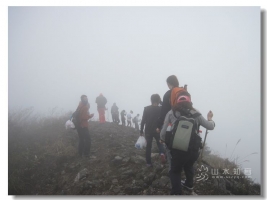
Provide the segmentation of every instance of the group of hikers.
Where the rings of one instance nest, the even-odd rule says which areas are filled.
[[[177,78],[175,75],[171,75],[166,80],[169,90],[163,95],[163,102],[158,94],[152,94],[150,99],[151,101],[151,105],[145,107],[143,113],[140,131],[140,136],[145,136],[147,144],[146,147],[146,159],[147,167],[153,167],[153,163],[151,161],[151,151],[153,138],[155,138],[158,147],[161,160],[162,163],[166,163],[166,157],[169,164],[169,175],[172,187],[170,194],[173,195],[182,195],[182,187],[193,191],[193,183],[194,171],[193,166],[199,156],[202,145],[202,140],[199,134],[199,127],[202,126],[208,130],[214,130],[215,124],[212,119],[213,115],[212,111],[209,111],[206,120],[199,111],[192,106],[191,96],[187,90],[187,86],[179,87],[179,83]],[[77,109],[79,116],[79,126],[76,128],[79,136],[79,155],[89,156],[91,141],[88,128],[88,120],[93,117],[93,114],[89,114],[89,110],[90,106],[86,95],[81,95],[81,101]],[[95,99],[98,106],[99,118],[101,124],[105,121],[105,105],[107,101],[105,97],[101,94]],[[113,103],[112,117],[114,122],[119,123],[117,106]],[[125,125],[125,110],[123,110],[121,114],[122,124]],[[186,176],[186,180],[181,180],[181,173],[183,169]],[[130,116],[134,112],[130,111],[127,115],[127,125],[131,125],[131,121],[128,121],[128,115]]]
[[[135,129],[139,131],[139,126],[138,122],[140,121],[139,118],[140,115],[138,113],[135,117],[131,116],[133,115],[133,111],[132,110],[127,114],[125,110],[122,110],[120,114],[121,116],[121,121],[123,126],[126,126],[125,122],[127,118],[127,126],[133,127],[132,126],[132,121],[135,126]],[[97,104],[97,108],[99,115],[99,121],[100,123],[104,123],[106,121],[105,118],[105,111],[107,110],[106,105],[107,101],[106,96],[105,98],[101,92],[100,94],[96,99],[95,103]],[[119,124],[120,123],[119,114],[119,109],[115,102],[111,108],[112,121],[115,123]]]
[[[133,115],[133,111],[132,110],[127,114],[125,110],[122,110],[120,114],[121,116],[121,118],[122,126],[126,126],[125,122],[127,117],[127,126],[132,127],[132,121],[134,125],[136,130],[139,131],[139,125],[138,123],[140,122],[139,117],[141,115],[137,114],[134,118],[132,115]],[[121,123],[120,122],[119,115],[119,109],[115,102],[111,108],[112,121],[117,124]]]

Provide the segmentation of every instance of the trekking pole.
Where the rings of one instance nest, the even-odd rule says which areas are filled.
[[[205,145],[206,139],[208,132],[207,128],[206,131],[203,145],[201,154],[200,161],[202,161],[202,158]]]

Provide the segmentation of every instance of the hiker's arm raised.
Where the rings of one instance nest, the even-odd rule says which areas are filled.
[[[207,116],[208,120],[206,120],[201,114],[198,118],[199,125],[200,125],[209,130],[213,130],[215,126],[215,123],[212,119],[213,115],[212,111],[210,111]]]

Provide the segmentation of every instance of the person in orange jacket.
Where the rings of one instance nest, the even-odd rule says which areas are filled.
[[[105,121],[105,112],[106,108],[105,106],[107,102],[107,99],[103,96],[102,92],[96,99],[95,103],[97,103],[97,107],[99,114],[99,119],[100,123],[104,123]]]
[[[89,128],[88,130],[89,125],[88,120],[94,116],[94,114],[89,114],[90,103],[89,105],[88,100],[88,99],[86,95],[82,95],[81,98],[81,100],[77,108],[78,115],[79,125],[77,128],[77,130],[79,138],[79,144],[78,151],[80,156],[83,157],[81,156],[89,157],[90,150],[91,144],[91,138],[89,132]]]

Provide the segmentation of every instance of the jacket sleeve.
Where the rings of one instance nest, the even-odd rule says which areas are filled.
[[[144,126],[146,122],[146,109],[144,108],[142,119],[141,123],[141,127],[140,132],[143,133]]]
[[[170,112],[168,112],[165,118],[163,126],[160,133],[160,139],[164,141],[165,141],[166,132],[168,125],[170,122]]]
[[[166,92],[163,98],[162,108],[161,109],[160,116],[157,123],[157,128],[161,129],[164,122],[165,117],[167,113],[171,110],[170,101],[169,103],[170,99],[170,90]]]
[[[81,120],[88,120],[93,117],[89,115],[89,111],[90,105],[89,103],[87,108],[87,106],[82,108],[81,111]]]
[[[200,125],[207,129],[208,130],[213,130],[215,126],[215,122],[213,121],[209,121],[205,119],[201,114],[197,119],[198,119],[198,121],[199,125]]]

